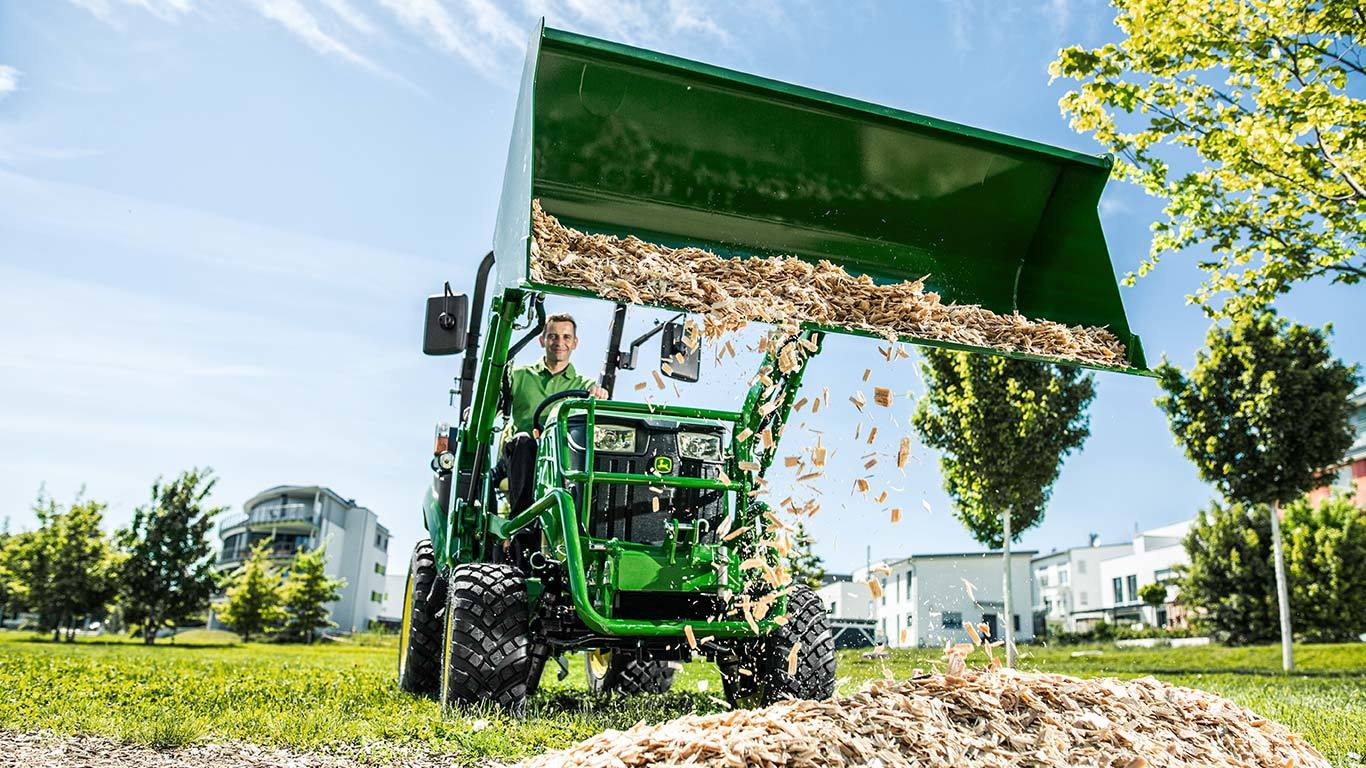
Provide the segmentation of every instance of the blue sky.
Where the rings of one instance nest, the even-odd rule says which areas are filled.
[[[254,0],[81,0],[73,2],[0,0],[0,513],[25,528],[39,487],[66,502],[84,485],[88,496],[109,502],[111,524],[125,523],[156,477],[207,464],[220,474],[217,503],[234,506],[270,484],[321,482],[375,510],[397,538],[390,565],[396,570],[422,529],[418,514],[433,423],[454,417],[445,400],[455,361],[420,355],[421,300],[447,280],[468,287],[478,258],[489,247],[525,40],[541,15],[553,25],[1092,153],[1096,146],[1068,129],[1056,106],[1065,84],[1049,85],[1045,67],[1061,45],[1112,40],[1111,10],[1088,0],[868,3],[599,0]],[[1065,463],[1045,523],[1024,535],[1023,546],[1045,550],[1083,543],[1091,530],[1107,541],[1190,516],[1211,494],[1173,444],[1150,380],[1101,374],[1088,444]],[[837,450],[812,529],[830,566],[845,571],[876,557],[977,547],[950,514],[932,454],[920,446],[906,475],[880,475],[874,486],[894,489],[886,505],[856,499],[848,490],[864,445],[850,442],[859,416],[845,400],[869,367],[873,381],[907,395],[922,390],[913,364],[886,365],[870,340],[839,338],[811,365],[809,387],[830,389],[832,409],[807,423]],[[1122,298],[1150,356],[1189,365],[1208,324],[1183,298],[1200,280],[1191,259],[1171,259]],[[1298,289],[1278,307],[1299,322],[1336,325],[1335,351],[1350,362],[1366,361],[1366,317],[1360,290],[1316,283]],[[1102,200],[1102,217],[1117,272],[1129,271],[1145,254],[1157,204],[1137,190],[1115,182]],[[704,370],[704,384],[684,392],[685,402],[727,405],[738,393],[739,364]],[[595,374],[603,356],[604,308],[574,305],[584,327],[578,367]],[[876,422],[886,451],[905,432],[911,400],[904,396]],[[892,504],[904,508],[900,525],[887,521]],[[808,439],[793,432],[793,452]]]

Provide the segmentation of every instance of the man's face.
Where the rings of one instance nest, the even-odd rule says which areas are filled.
[[[546,362],[552,366],[556,366],[569,360],[571,353],[577,348],[577,339],[573,323],[561,321],[548,323],[540,339],[541,344],[545,349]]]

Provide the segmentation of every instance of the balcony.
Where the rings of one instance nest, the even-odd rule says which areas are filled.
[[[241,546],[223,550],[219,555],[216,561],[216,565],[230,565],[245,562],[251,555],[251,547]],[[308,550],[307,546],[302,547],[292,544],[282,544],[270,547],[266,551],[266,556],[273,558],[286,558],[293,557],[300,550]]]
[[[311,504],[299,502],[282,504],[278,503],[260,504],[249,512],[236,513],[223,518],[219,527],[220,538],[228,530],[243,526],[250,528],[257,527],[273,528],[280,527],[313,528],[320,524]]]

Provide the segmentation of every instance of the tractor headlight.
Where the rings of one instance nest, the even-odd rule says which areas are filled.
[[[635,448],[635,442],[636,430],[631,427],[604,425],[594,425],[594,449],[599,451],[612,452],[633,452]]]
[[[709,462],[718,462],[722,461],[721,444],[721,437],[715,434],[680,432],[678,436],[679,451],[682,457]]]

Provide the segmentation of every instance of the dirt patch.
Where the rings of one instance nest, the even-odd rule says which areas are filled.
[[[748,766],[922,768],[1103,766],[1117,768],[1231,766],[1277,768],[1329,765],[1320,753],[1290,730],[1218,696],[1145,678],[1137,680],[1087,679],[1003,670],[931,675],[903,682],[881,681],[852,696],[821,701],[785,702],[762,709],[680,718],[655,726],[641,724],[627,731],[608,731],[566,750],[528,759],[524,768],[675,765]]]
[[[431,755],[414,753],[411,757],[361,761],[341,756],[301,753],[241,743],[197,743],[173,749],[160,750],[145,746],[128,744],[110,738],[97,736],[63,736],[39,732],[20,733],[0,731],[0,767],[11,768],[360,768],[378,763],[395,768],[429,768],[443,764]]]

